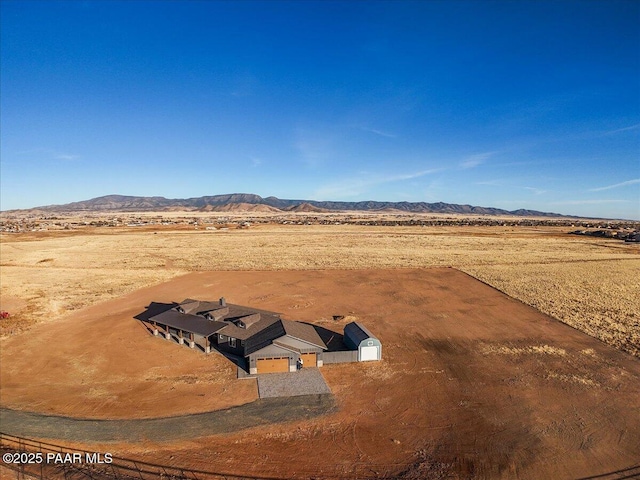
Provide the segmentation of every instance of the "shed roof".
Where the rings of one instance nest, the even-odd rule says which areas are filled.
[[[376,336],[371,333],[365,326],[357,322],[352,322],[344,326],[345,337],[349,337],[357,344],[364,340],[372,338],[378,340]]]

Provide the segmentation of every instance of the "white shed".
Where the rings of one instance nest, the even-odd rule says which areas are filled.
[[[378,338],[373,335],[366,327],[359,323],[355,322],[351,322],[344,327],[344,341],[347,346],[354,350],[358,350],[358,361],[374,361],[381,360],[381,355],[382,345]]]

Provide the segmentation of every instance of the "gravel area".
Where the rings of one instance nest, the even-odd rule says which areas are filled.
[[[234,433],[240,430],[268,424],[308,419],[334,412],[337,408],[333,395],[316,395],[303,398],[298,397],[262,399],[243,405],[222,410],[182,416],[147,419],[117,420],[96,420],[48,415],[0,408],[0,423],[3,433],[30,438],[38,438],[84,442],[101,442],[124,441],[138,442],[146,439],[160,442],[187,439],[224,433]]]
[[[258,389],[260,398],[301,396],[304,395],[331,394],[331,391],[318,368],[304,368],[296,372],[264,374],[258,376]]]

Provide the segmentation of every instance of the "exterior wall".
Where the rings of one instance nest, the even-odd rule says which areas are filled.
[[[374,346],[377,347],[377,360],[381,360],[382,354],[382,346],[380,341],[376,338],[368,338],[368,339],[361,341],[358,347],[358,361],[362,361],[361,358],[361,349],[364,347]]]
[[[232,347],[230,343],[230,339],[233,338],[226,335],[213,334],[210,338],[212,343],[216,345],[220,350],[228,352],[240,356],[244,356],[244,341],[239,339],[235,339],[235,347]]]

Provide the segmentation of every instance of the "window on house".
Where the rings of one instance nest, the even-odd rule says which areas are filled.
[[[229,337],[231,338],[229,338],[229,343],[232,348],[235,348],[236,346],[236,340],[237,339]]]

